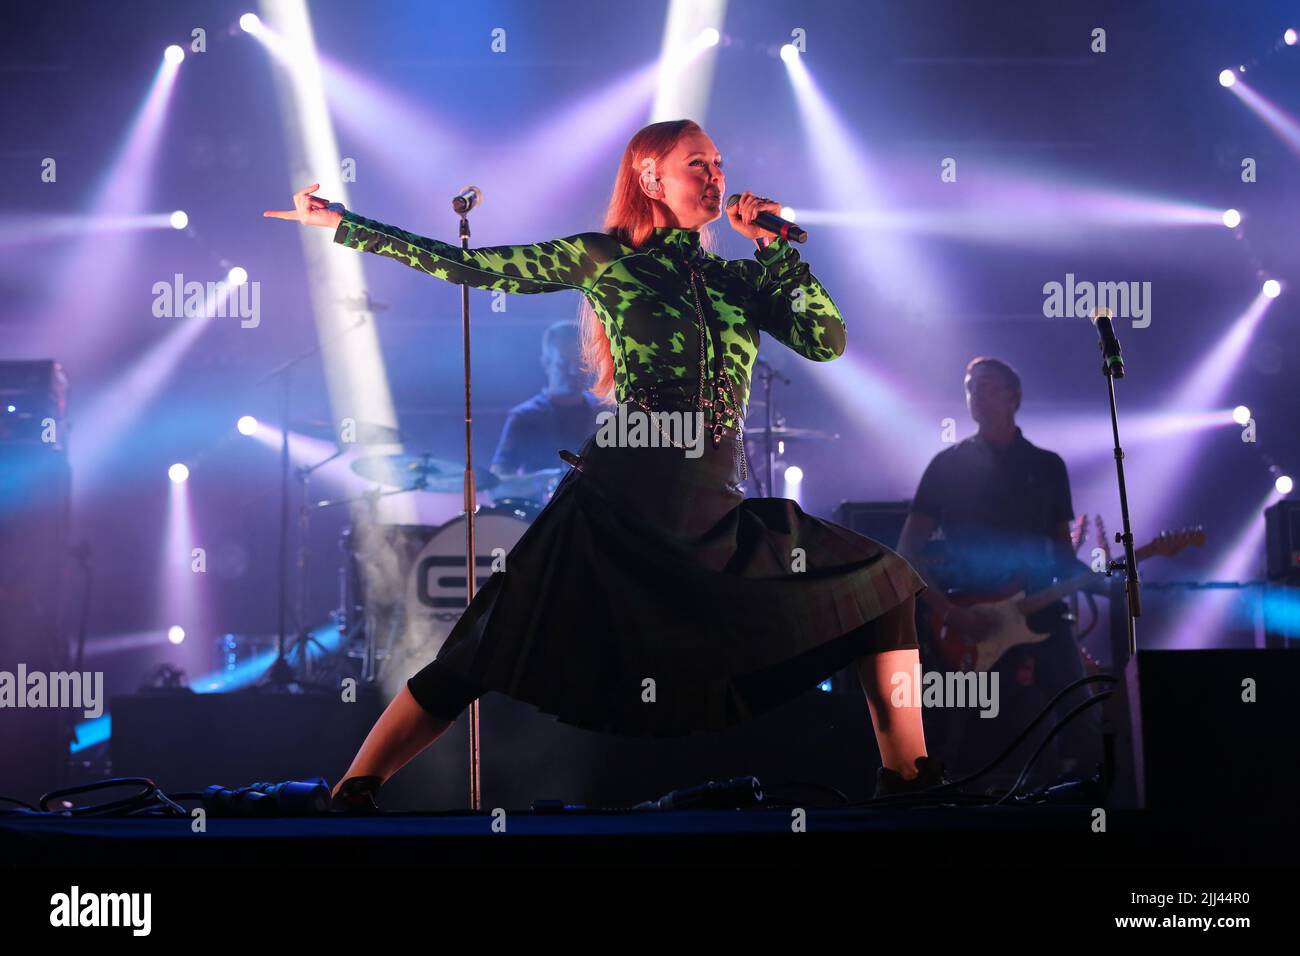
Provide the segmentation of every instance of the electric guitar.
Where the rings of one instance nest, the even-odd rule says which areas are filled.
[[[1070,594],[1085,589],[1097,572],[1088,571],[1028,595],[1020,585],[1013,584],[997,592],[979,593],[968,592],[949,596],[950,602],[961,607],[983,607],[995,617],[995,623],[983,638],[975,639],[951,626],[944,626],[941,614],[926,614],[925,620],[929,634],[942,661],[951,671],[989,671],[1010,648],[1020,645],[1040,643],[1049,637],[1048,633],[1037,633],[1029,628],[1026,618]],[[1154,555],[1172,556],[1191,545],[1202,546],[1207,538],[1202,527],[1173,532],[1165,531],[1135,553],[1138,563]]]

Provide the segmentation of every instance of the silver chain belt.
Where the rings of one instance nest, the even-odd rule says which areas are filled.
[[[699,362],[698,383],[695,407],[699,412],[712,411],[709,427],[714,447],[718,447],[729,430],[723,420],[729,414],[737,422],[733,455],[742,482],[747,480],[747,465],[743,437],[743,411],[736,397],[733,384],[726,372],[727,357],[715,355],[715,366],[722,365],[712,379],[713,399],[705,399],[705,383],[708,378],[706,325],[696,281],[706,289],[702,275],[692,266],[690,270],[691,285],[697,317],[697,328],[699,332]],[[662,410],[654,386],[636,388],[633,400],[650,412]],[[685,448],[663,433],[657,419],[651,419],[660,435],[674,447]]]

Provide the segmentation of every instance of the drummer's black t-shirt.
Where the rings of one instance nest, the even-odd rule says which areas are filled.
[[[1033,590],[1050,584],[1055,574],[1076,572],[1079,567],[1062,567],[1061,547],[1053,540],[1058,523],[1074,519],[1068,475],[1062,457],[1028,442],[1017,427],[1014,439],[1004,448],[998,448],[976,434],[936,455],[923,474],[910,510],[935,518],[944,541],[942,565],[934,568],[936,582],[945,588],[995,590],[1018,580]]]
[[[563,448],[577,452],[597,428],[596,416],[601,407],[599,400],[588,392],[582,392],[583,402],[554,402],[544,388],[537,395],[510,409],[492,463],[493,470],[515,473],[519,471],[530,472],[564,466],[557,452]]]

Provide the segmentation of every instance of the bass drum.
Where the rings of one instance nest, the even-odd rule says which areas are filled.
[[[401,582],[372,582],[365,590],[374,597],[366,602],[367,631],[375,627],[381,685],[390,697],[399,692],[405,681],[434,658],[466,608],[465,553],[466,517],[462,515],[435,529],[405,527],[389,556],[398,560],[391,570],[401,573]],[[505,558],[530,525],[517,508],[480,508],[475,517],[476,594],[495,571],[504,569]]]

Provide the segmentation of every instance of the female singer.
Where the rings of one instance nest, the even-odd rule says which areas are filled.
[[[753,259],[728,260],[709,252],[699,230],[721,217],[726,183],[720,154],[710,137],[692,120],[649,124],[629,141],[620,164],[603,230],[548,241],[467,250],[356,215],[304,189],[294,196],[294,209],[263,214],[334,229],[337,244],[391,258],[448,282],[524,294],[573,290],[583,294],[583,353],[599,396],[617,401],[631,428],[599,430],[581,450],[550,501],[470,604],[433,661],[411,678],[374,725],[334,794],[337,807],[370,806],[379,786],[444,732],[467,706],[486,690],[500,691],[574,726],[625,734],[677,735],[714,730],[771,709],[855,661],[881,754],[877,794],[923,789],[942,781],[942,767],[926,753],[920,706],[895,706],[890,691],[919,668],[913,602],[925,583],[901,556],[877,542],[804,513],[793,500],[745,497],[740,485],[748,475],[741,432],[761,330],[809,360],[832,361],[845,349],[845,324],[833,301],[787,239],[768,239],[754,218],[781,205],[747,192],[726,212],[732,228],[758,245]],[[704,438],[691,444],[691,427],[666,430],[662,413],[694,416]]]

